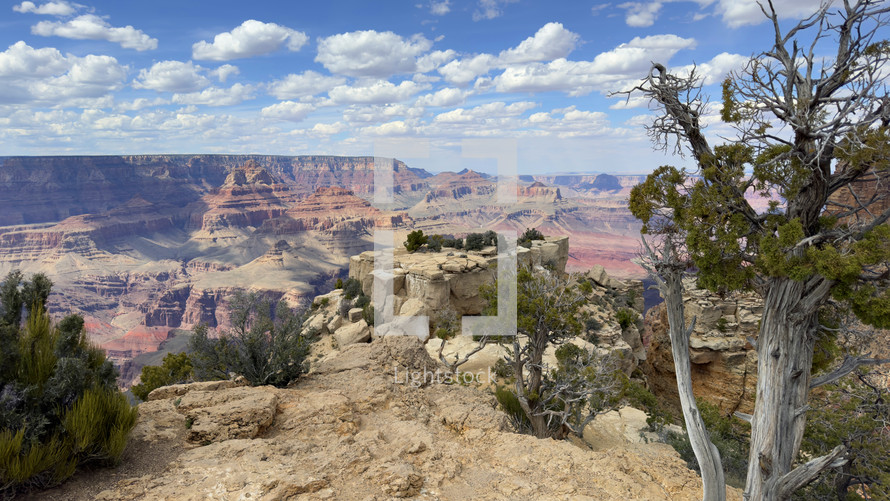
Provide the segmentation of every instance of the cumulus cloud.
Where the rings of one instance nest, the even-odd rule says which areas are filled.
[[[522,101],[509,104],[509,105],[504,102],[491,102],[468,109],[460,108],[436,115],[434,121],[438,123],[471,123],[486,119],[509,117],[513,117],[521,115],[527,111],[538,106],[536,102]]]
[[[431,48],[433,42],[419,35],[406,39],[392,32],[378,32],[371,29],[340,34],[318,39],[318,51],[315,61],[320,63],[332,73],[356,77],[370,77],[383,78],[398,74],[413,73],[417,67],[417,58]]]
[[[472,17],[474,21],[485,20],[489,20],[502,16],[504,7],[508,4],[517,2],[519,0],[479,0],[476,9],[473,13]]]
[[[442,107],[453,106],[462,104],[470,92],[456,88],[443,88],[434,93],[426,94],[418,98],[415,105],[426,107]]]
[[[123,48],[134,49],[138,51],[152,50],[157,48],[158,40],[131,26],[119,27],[113,27],[107,21],[93,14],[84,14],[66,22],[56,21],[42,21],[32,27],[31,32],[36,35],[45,36],[57,36],[71,39],[104,40],[121,45]]]
[[[724,52],[719,54],[706,63],[695,65],[688,65],[674,69],[677,75],[687,75],[694,69],[696,74],[701,78],[704,85],[712,85],[723,81],[730,72],[742,69],[750,57],[737,54],[731,54]]]
[[[209,74],[215,77],[222,83],[223,83],[227,80],[229,76],[241,74],[239,68],[233,65],[225,64],[209,72]]]
[[[371,104],[394,103],[405,101],[418,92],[428,87],[427,86],[406,80],[397,85],[385,80],[363,81],[353,86],[345,85],[338,86],[330,90],[328,94],[332,102],[336,104]]]
[[[31,13],[43,15],[62,16],[67,16],[73,14],[76,10],[73,4],[63,1],[53,1],[42,4],[38,6],[34,3],[30,1],[24,1],[20,4],[13,6],[13,11],[21,13]]]
[[[133,83],[133,87],[140,89],[151,89],[160,92],[169,92],[186,93],[199,91],[209,86],[211,82],[200,72],[204,69],[195,65],[190,61],[186,62],[169,60],[156,63],[149,68],[140,70],[138,78]]]
[[[667,61],[680,50],[696,47],[695,39],[688,39],[672,35],[655,35],[642,38],[638,37],[610,51],[597,55],[593,61],[569,61],[565,59],[559,59],[546,63],[532,63],[510,66],[494,79],[495,88],[500,92],[532,92],[563,91],[572,96],[584,95],[596,89],[603,90],[612,90],[646,72],[652,61]]]
[[[580,39],[579,35],[568,30],[560,23],[550,22],[541,27],[533,36],[527,38],[515,47],[502,51],[497,57],[490,54],[479,54],[472,57],[452,61],[440,67],[438,71],[449,82],[459,85],[465,85],[495,68],[504,67],[511,64],[515,64],[539,61],[546,61],[565,57],[573,51]]]
[[[397,104],[375,105],[353,105],[348,107],[343,114],[343,118],[351,124],[362,124],[382,122],[388,122],[395,118],[406,119],[416,119],[420,117],[424,114],[424,108],[416,106],[411,106],[395,103]]]
[[[311,70],[308,70],[300,74],[289,74],[283,79],[272,82],[269,86],[269,93],[279,99],[294,99],[313,96],[320,93],[325,92],[345,83],[347,79],[340,77],[326,76]]]
[[[306,118],[315,108],[313,104],[291,101],[283,101],[261,109],[261,115],[265,118],[288,121],[299,122]]]
[[[308,36],[304,33],[273,23],[266,23],[251,19],[245,21],[239,26],[228,32],[217,34],[212,43],[203,40],[192,45],[192,57],[197,60],[204,60],[225,61],[240,58],[252,57],[277,51],[284,45],[291,51],[299,51],[308,41]]]
[[[172,98],[172,103],[194,105],[219,106],[232,106],[253,98],[254,87],[250,85],[245,85],[238,83],[226,89],[224,88],[211,87],[198,92],[186,93],[182,94],[178,93],[174,94]]]
[[[442,16],[450,12],[450,0],[440,0],[442,1],[431,0],[429,6],[430,4],[430,13],[434,15]]]
[[[633,27],[647,27],[652,26],[657,18],[662,6],[661,2],[651,2],[647,3],[637,2],[626,2],[617,6],[626,10],[626,25]]]
[[[746,25],[755,25],[767,21],[761,10],[757,0],[718,0],[715,10],[729,27],[736,28]],[[825,0],[784,0],[780,2],[774,2],[777,13],[781,19],[802,18],[816,12]]]
[[[21,40],[0,53],[0,84],[5,89],[0,98],[0,103],[10,104],[17,103],[29,103],[47,105],[64,105],[98,99],[110,102],[109,93],[122,87],[127,75],[127,67],[120,65],[114,57],[103,55],[87,55],[83,57],[62,54],[57,49],[51,48],[34,49]]]

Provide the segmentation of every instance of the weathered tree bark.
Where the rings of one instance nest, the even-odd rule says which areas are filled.
[[[695,324],[695,318],[688,327],[685,325],[682,276],[686,265],[676,260],[676,250],[671,247],[671,241],[664,243],[664,251],[661,257],[656,256],[644,238],[643,243],[648,252],[650,264],[643,264],[653,278],[666,306],[669,326],[669,334],[680,402],[686,425],[687,434],[700,469],[703,485],[703,501],[725,501],[726,497],[725,477],[718,449],[711,441],[697,406],[692,387],[689,339]]]
[[[812,481],[829,466],[836,466],[844,451],[843,446],[824,457],[822,462],[804,465],[791,470],[804,433],[812,362],[818,327],[818,307],[827,297],[822,288],[810,292],[806,291],[806,283],[785,278],[772,278],[765,301],[757,347],[758,355],[758,375],[755,412],[752,418],[751,450],[745,491],[746,499],[767,501],[789,499],[794,490]]]

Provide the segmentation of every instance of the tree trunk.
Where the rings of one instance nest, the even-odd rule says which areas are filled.
[[[697,407],[692,387],[689,339],[694,323],[687,330],[684,317],[681,276],[665,276],[662,293],[666,305],[669,324],[669,332],[679,396],[689,439],[700,469],[703,485],[703,501],[725,501],[726,491],[724,473],[720,458],[719,452],[710,439]]]
[[[817,308],[802,306],[802,298],[811,306],[815,301],[808,297],[803,283],[786,278],[773,278],[765,301],[759,337],[757,341],[758,363],[756,402],[752,423],[751,445],[745,493],[745,499],[749,501],[768,501],[789,499],[795,487],[790,477],[782,477],[790,473],[795,456],[800,446],[805,426],[810,374],[818,323]],[[816,477],[816,472],[806,483]]]

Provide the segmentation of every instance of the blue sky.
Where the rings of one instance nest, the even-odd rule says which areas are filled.
[[[714,100],[719,99],[719,83],[728,71],[740,68],[748,56],[766,48],[772,34],[753,0],[723,0],[607,2],[556,0],[443,0],[404,2],[333,1],[325,2],[155,0],[151,2],[99,1],[84,3],[38,0],[0,3],[0,92],[0,155],[187,153],[228,153],[369,155],[381,139],[395,137],[429,142],[429,158],[404,160],[432,171],[470,167],[493,171],[493,162],[460,158],[463,139],[496,138],[516,139],[519,173],[569,172],[644,173],[661,164],[683,161],[653,150],[641,125],[652,118],[645,101],[607,97],[608,92],[628,88],[646,74],[652,60],[678,70],[696,63]],[[777,0],[777,10],[789,23],[818,7],[818,0]],[[707,119],[718,132],[716,105]]]

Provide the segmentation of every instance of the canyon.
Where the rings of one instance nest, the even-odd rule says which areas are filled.
[[[330,289],[336,277],[344,277],[350,257],[373,248],[374,228],[393,230],[397,247],[410,230],[458,236],[486,230],[523,232],[528,227],[556,237],[571,235],[572,245],[565,263],[568,270],[585,270],[601,262],[612,276],[639,277],[641,271],[629,261],[636,254],[639,225],[626,208],[626,196],[642,176],[572,175],[521,177],[513,203],[497,203],[497,178],[469,170],[432,174],[399,161],[370,157],[231,155],[132,155],[116,156],[0,157],[0,266],[0,272],[46,273],[55,284],[49,305],[54,316],[75,313],[85,316],[89,334],[130,378],[139,368],[126,366],[135,356],[156,350],[174,337],[175,329],[189,329],[202,322],[213,328],[227,327],[226,299],[236,290],[249,290],[297,306]],[[392,162],[393,204],[374,204],[374,168],[382,162]]]

